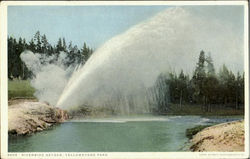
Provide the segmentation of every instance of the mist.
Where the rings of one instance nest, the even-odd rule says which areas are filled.
[[[68,59],[67,56],[65,52],[60,52],[58,56],[54,55],[48,56],[44,54],[33,53],[33,52],[26,50],[20,56],[21,59],[32,73],[31,84],[31,86],[35,88],[35,92],[34,96],[41,101],[47,102],[52,105],[55,105],[65,86],[70,76],[74,70],[75,66],[68,67],[67,68],[66,63]]]
[[[158,75],[163,72],[174,72],[178,73],[182,69],[187,73],[192,74],[199,56],[201,50],[211,53],[217,71],[224,63],[234,72],[243,70],[243,41],[242,37],[235,33],[230,25],[220,21],[216,17],[208,19],[202,14],[197,14],[189,9],[178,7],[168,9],[143,22],[132,27],[123,33],[114,37],[108,41],[93,54],[83,67],[72,75],[57,104],[60,108],[67,109],[83,105],[100,106],[108,106],[123,112],[133,112],[149,110],[150,106],[147,102],[147,89],[152,87]]]
[[[144,21],[130,28],[121,34],[114,37],[109,40],[96,50],[84,65],[78,69],[73,65],[69,67],[65,65],[68,59],[67,55],[62,51],[58,57],[54,56],[44,56],[28,51],[22,53],[21,58],[32,73],[31,85],[36,89],[35,96],[41,101],[45,101],[51,104],[62,108],[68,110],[83,106],[112,108],[115,112],[124,113],[142,113],[149,112],[153,109],[153,105],[149,102],[152,98],[148,91],[154,84],[160,73],[165,73],[172,72],[179,73],[181,69],[186,73],[192,75],[201,50],[210,53],[217,71],[224,64],[235,73],[238,71],[243,72],[243,59],[244,55],[243,46],[243,36],[237,32],[234,32],[235,28],[226,21],[221,20],[211,16],[207,19],[207,12],[199,10],[197,12],[189,7],[176,7],[167,9]]]

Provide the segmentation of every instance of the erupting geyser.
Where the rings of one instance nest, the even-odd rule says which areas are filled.
[[[238,38],[241,37],[233,32],[232,28],[228,25],[219,21],[215,17],[208,20],[201,14],[197,14],[188,8],[181,8],[170,8],[139,24],[134,26],[125,32],[109,40],[93,54],[84,66],[73,73],[58,101],[57,106],[66,109],[85,105],[92,106],[108,107],[118,112],[127,113],[147,112],[151,110],[152,105],[148,104],[148,98],[147,89],[153,85],[158,75],[162,72],[174,71],[178,73],[181,69],[191,74],[197,60],[199,52],[202,50],[209,51],[214,59],[214,64],[217,69],[223,64],[230,64],[230,69],[235,71],[242,70],[243,64],[240,66],[234,61],[242,61],[243,57],[243,39]]]

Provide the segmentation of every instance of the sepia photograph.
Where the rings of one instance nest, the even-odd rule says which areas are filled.
[[[115,2],[14,2],[1,2],[1,158],[16,158],[119,158],[123,157],[134,158],[249,158],[249,105],[248,96],[249,83],[248,14],[248,3],[243,1],[219,2],[202,2],[198,1],[176,2],[155,2],[151,1]]]

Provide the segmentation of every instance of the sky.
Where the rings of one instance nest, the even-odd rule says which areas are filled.
[[[51,44],[55,45],[59,38],[60,37],[65,37],[67,44],[69,41],[81,47],[85,41],[89,47],[96,49],[101,46],[106,41],[116,35],[125,31],[134,25],[146,20],[161,11],[174,6],[160,6],[8,6],[8,35],[17,38],[22,37],[29,41],[34,36],[35,32],[39,30],[41,34],[46,34],[48,40]],[[219,20],[229,22],[237,33],[243,34],[243,6],[188,6],[193,11],[199,14],[201,11],[208,18],[216,18]]]
[[[85,42],[92,47],[96,48],[112,37],[124,31],[130,27],[150,17],[158,12],[167,8],[166,6],[148,7],[140,7],[132,6],[130,7],[122,6],[66,6],[68,7],[62,6],[55,7],[49,6],[35,6],[37,7],[31,6],[12,6],[8,8],[8,35],[16,37],[24,37],[30,40],[37,30],[46,35],[50,43],[55,43],[59,37],[65,37],[66,41],[72,41],[73,43],[81,46]]]

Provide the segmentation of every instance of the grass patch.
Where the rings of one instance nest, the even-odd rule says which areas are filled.
[[[17,98],[36,98],[33,95],[35,91],[35,89],[30,85],[30,81],[26,80],[16,80],[10,81],[9,79],[8,84],[8,99]]]
[[[227,107],[223,106],[223,107],[218,105],[214,105],[212,106],[212,110],[209,112],[205,112],[201,109],[201,105],[191,105],[185,104],[187,105],[182,105],[182,107],[181,107],[177,104],[170,104],[170,108],[166,115],[192,115],[209,116],[228,116],[237,115],[241,116],[244,115],[244,109],[241,109],[237,110],[231,107]]]
[[[197,134],[197,133],[206,128],[211,126],[213,125],[199,125],[197,126],[196,126],[192,128],[186,129],[186,136],[190,139],[192,139],[193,135]]]

